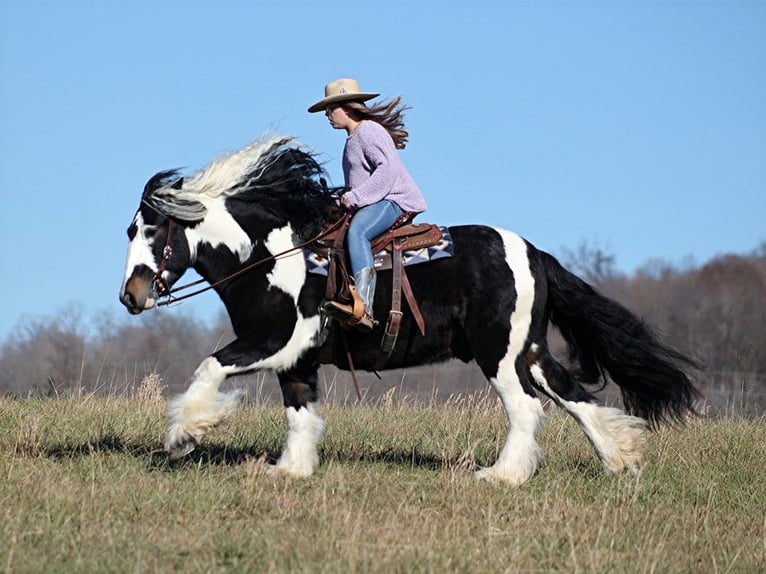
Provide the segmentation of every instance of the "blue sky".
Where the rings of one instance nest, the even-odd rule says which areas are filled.
[[[323,84],[339,77],[357,77],[363,90],[401,96],[413,108],[406,117],[411,140],[402,157],[430,203],[424,220],[445,224],[482,223],[512,229],[554,255],[585,241],[615,254],[618,270],[629,273],[656,258],[673,264],[702,263],[721,253],[748,253],[766,241],[766,0],[531,1],[290,1],[231,1],[3,0],[0,4],[0,301],[0,340],[33,320],[76,309],[89,322],[123,315],[116,296],[122,279],[127,241],[125,231],[135,211],[145,181],[158,170],[177,167],[200,168],[217,155],[240,148],[269,128],[293,135],[321,153],[336,184],[343,184],[339,163],[345,134],[331,130],[322,114],[310,115],[305,109],[323,95]],[[167,312],[211,319],[223,309],[214,295],[206,294]]]

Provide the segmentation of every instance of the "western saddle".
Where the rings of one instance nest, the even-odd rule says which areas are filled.
[[[380,348],[380,355],[375,369],[382,369],[390,357],[397,340],[403,314],[401,304],[402,293],[404,295],[421,334],[425,335],[425,322],[409,282],[402,257],[403,251],[418,249],[438,244],[442,239],[442,231],[437,225],[426,223],[416,224],[411,221],[416,213],[404,212],[388,230],[374,239],[371,244],[373,254],[383,253],[391,258],[392,278],[392,296],[391,305]],[[326,301],[338,301],[359,308],[359,303],[347,265],[344,242],[351,218],[351,213],[343,214],[339,221],[327,227],[333,229],[319,241],[315,250],[329,261],[328,277],[325,295]]]

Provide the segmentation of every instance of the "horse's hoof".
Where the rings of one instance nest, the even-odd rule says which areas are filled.
[[[487,482],[493,484],[497,484],[498,480],[491,472],[488,468],[482,468],[474,472],[474,475],[476,479],[483,482]]]
[[[197,443],[192,437],[188,436],[183,439],[183,440],[168,446],[167,450],[169,459],[172,461],[178,460],[186,456],[196,449]]]
[[[501,473],[494,467],[484,467],[474,472],[474,475],[477,480],[497,485],[504,485],[519,486],[527,481],[535,473],[529,474],[519,473],[513,474]]]
[[[292,479],[299,478],[306,478],[312,476],[315,471],[315,466],[318,466],[318,461],[315,465],[296,467],[278,463],[273,465],[269,464],[266,469],[267,476]]]

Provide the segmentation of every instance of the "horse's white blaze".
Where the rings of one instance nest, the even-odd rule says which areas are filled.
[[[129,243],[126,261],[126,277],[138,264],[144,264],[155,270],[157,269],[151,247],[153,242],[146,240],[145,233],[146,225],[143,220],[142,214],[138,211],[133,222],[137,229],[137,233]]]
[[[319,460],[317,447],[325,428],[325,421],[315,413],[315,403],[310,403],[304,408],[296,409],[292,406],[285,409],[287,424],[287,434],[285,447],[276,466],[277,470],[293,476],[309,476],[319,467]]]
[[[643,419],[625,414],[621,410],[592,403],[568,401],[559,396],[550,386],[542,368],[536,363],[529,369],[536,382],[552,396],[558,405],[575,419],[585,434],[605,468],[612,473],[627,470],[636,474],[640,469],[643,457],[644,431],[646,424]]]
[[[198,199],[205,205],[207,211],[203,220],[198,224],[185,230],[186,237],[190,248],[192,261],[196,260],[196,254],[200,244],[207,243],[213,248],[223,245],[228,248],[231,253],[238,255],[240,262],[246,261],[252,253],[252,242],[248,235],[225,208],[225,204],[219,200],[211,200],[201,195]]]
[[[146,226],[139,211],[133,221],[137,228],[137,232],[133,239],[129,242],[126,258],[126,264],[124,276],[120,292],[120,298],[124,296],[127,283],[137,266],[141,265],[145,265],[156,272],[158,268],[152,252],[152,243],[146,239],[144,234]],[[147,299],[145,308],[152,308],[155,302],[153,298]]]
[[[510,430],[502,451],[494,465],[477,471],[477,478],[502,481],[514,484],[521,484],[530,478],[535,472],[542,457],[541,451],[535,439],[535,434],[543,413],[542,406],[538,398],[530,396],[523,389],[515,365],[516,359],[524,348],[531,323],[535,284],[528,261],[526,244],[522,238],[511,232],[497,229],[503,240],[506,253],[506,260],[513,273],[517,296],[516,305],[510,317],[510,333],[507,352],[499,364],[497,377],[490,380],[501,399],[509,420]]]

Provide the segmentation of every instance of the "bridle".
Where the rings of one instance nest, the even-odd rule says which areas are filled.
[[[173,253],[172,241],[175,224],[172,219],[168,219],[168,230],[165,245],[162,252],[162,258],[152,281],[152,287],[158,297],[171,296],[171,290],[169,284],[162,276],[167,266],[169,260]],[[161,302],[160,305],[167,305],[169,302]]]
[[[168,262],[173,254],[172,241],[174,228],[177,224],[172,219],[168,217],[168,230],[165,245],[162,252],[162,257],[152,281],[152,287],[158,298],[167,296],[166,300],[158,302],[156,306],[165,306],[177,303],[217,287],[224,283],[244,274],[261,265],[299,251],[331,235],[348,222],[350,214],[346,213],[333,223],[323,229],[320,233],[308,240],[287,250],[263,258],[245,266],[217,281],[201,289],[179,296],[175,296],[176,293],[187,290],[205,282],[203,278],[172,289],[162,275],[166,270]]]

